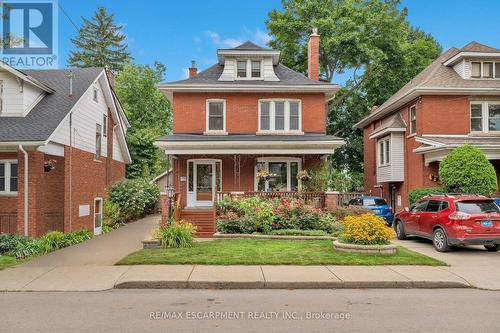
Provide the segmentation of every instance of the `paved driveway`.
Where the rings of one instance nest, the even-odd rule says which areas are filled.
[[[160,219],[159,215],[152,215],[132,223],[126,225],[109,233],[97,236],[88,241],[66,248],[58,250],[43,256],[34,259],[17,267],[48,267],[77,266],[96,265],[103,266],[112,265],[125,256],[133,252],[142,248],[141,241],[149,236],[152,230],[156,225]]]
[[[444,253],[437,252],[433,247],[431,241],[416,238],[412,238],[404,241],[396,241],[394,242],[415,251],[443,261],[449,264],[452,267],[446,267],[445,269],[460,276],[472,285],[490,289],[500,289],[500,252],[488,252],[481,246],[459,247],[450,252]]]

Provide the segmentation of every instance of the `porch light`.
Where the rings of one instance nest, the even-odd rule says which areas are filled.
[[[174,194],[174,188],[170,186],[166,186],[165,189],[166,193],[169,198],[172,198]]]

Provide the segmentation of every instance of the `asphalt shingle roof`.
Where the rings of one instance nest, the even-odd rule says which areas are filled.
[[[234,50],[270,50],[272,49],[262,47],[257,45],[250,41],[248,41],[244,43],[231,49]]]
[[[41,82],[54,89],[55,93],[47,94],[25,117],[0,117],[0,142],[46,141],[60,123],[88,88],[103,70],[103,68],[73,68],[75,69],[49,70],[23,70],[23,73],[31,76]],[[70,70],[73,74],[73,95],[69,97],[69,78]]]

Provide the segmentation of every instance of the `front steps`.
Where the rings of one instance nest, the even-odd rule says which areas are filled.
[[[181,210],[180,215],[180,219],[191,223],[197,227],[196,236],[202,238],[211,238],[216,230],[215,225],[216,213],[215,208],[209,207],[211,208],[195,209],[189,209],[189,208]]]

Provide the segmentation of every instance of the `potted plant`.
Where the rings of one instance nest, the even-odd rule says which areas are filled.
[[[49,159],[51,160],[45,160],[44,163],[44,170],[45,172],[49,172],[55,168],[57,161],[53,159]]]
[[[312,180],[312,179],[311,175],[306,171],[308,170],[300,170],[297,175],[297,179],[298,179],[302,181],[308,181]]]
[[[267,171],[263,170],[259,171],[258,171],[256,175],[256,179],[260,181],[268,181],[270,177],[269,173]]]

